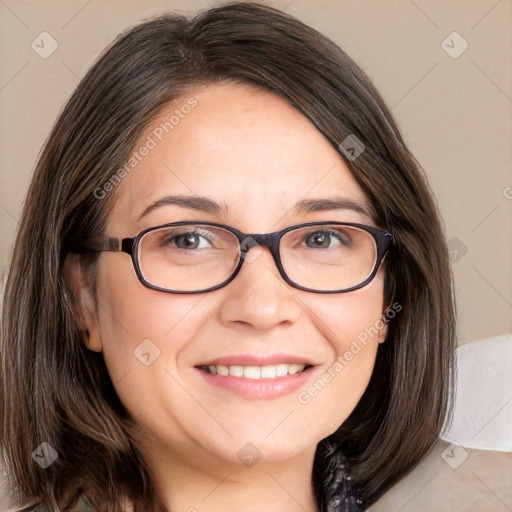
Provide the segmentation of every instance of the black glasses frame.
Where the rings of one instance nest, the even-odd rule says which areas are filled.
[[[148,288],[170,293],[201,293],[221,288],[231,282],[240,271],[248,251],[252,247],[257,245],[267,247],[270,251],[281,276],[287,283],[296,288],[306,291],[318,293],[341,293],[355,290],[365,286],[374,279],[385,255],[391,248],[394,242],[393,235],[385,230],[371,226],[356,223],[319,221],[290,226],[282,230],[265,234],[246,234],[235,228],[218,223],[195,221],[183,221],[156,226],[145,229],[136,236],[131,238],[113,238],[102,235],[80,240],[66,240],[67,251],[79,254],[94,254],[106,251],[115,252],[124,252],[130,255],[139,281]],[[140,268],[139,259],[139,245],[143,236],[149,232],[162,228],[198,224],[223,228],[236,236],[240,245],[240,259],[232,274],[224,281],[212,287],[195,291],[172,290],[155,285],[146,280]],[[344,289],[322,291],[304,287],[295,282],[288,277],[282,265],[279,247],[282,236],[289,231],[305,227],[325,224],[349,226],[361,229],[371,234],[375,241],[377,250],[377,255],[373,269],[369,276],[360,284]]]

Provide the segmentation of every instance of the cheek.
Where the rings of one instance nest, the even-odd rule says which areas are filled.
[[[364,348],[369,347],[378,343],[379,332],[383,329],[381,317],[384,308],[383,301],[383,278],[380,272],[371,283],[365,287],[348,293],[322,297],[318,298],[312,307],[318,319],[316,325],[322,332],[324,336],[331,344],[337,355],[342,355],[348,351],[360,354],[365,353]]]
[[[299,393],[298,402],[312,414],[323,414],[329,410],[326,420],[326,435],[333,432],[350,414],[365,391],[373,371],[378,345],[379,332],[383,327],[381,316],[383,308],[383,282],[379,276],[365,288],[346,294],[318,299],[314,306],[310,302],[310,308],[316,312],[316,326],[330,343],[332,358],[321,370],[313,382]]]
[[[155,377],[155,372],[164,368],[170,371],[176,367],[176,362],[188,339],[192,338],[207,314],[201,306],[204,295],[166,294],[143,286],[136,277],[130,262],[119,262],[113,258],[121,255],[108,255],[112,257],[105,262],[98,280],[99,323],[105,361],[113,383],[120,395],[142,392]]]
[[[119,265],[105,272],[99,282],[101,286],[98,290],[100,330],[103,344],[103,354],[110,378],[119,398],[132,418],[141,426],[157,431],[163,418],[165,418],[164,432],[173,439],[184,440],[180,426],[183,414],[193,418],[194,410],[190,408],[194,403],[176,378],[181,354],[186,351],[187,340],[193,339],[200,326],[205,323],[208,312],[202,302],[204,295],[166,294],[143,286],[136,277],[131,275]]]

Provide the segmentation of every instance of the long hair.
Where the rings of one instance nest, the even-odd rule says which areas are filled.
[[[351,172],[376,212],[376,222],[393,234],[396,242],[386,264],[386,293],[402,308],[390,322],[386,342],[379,346],[373,375],[359,403],[338,430],[318,446],[312,476],[319,505],[323,507],[322,482],[332,469],[334,452],[347,456],[365,506],[370,505],[413,468],[432,447],[452,414],[449,397],[454,388],[455,313],[451,274],[442,225],[423,171],[405,144],[389,110],[365,73],[333,42],[291,16],[271,7],[250,3],[232,3],[198,13],[193,19],[169,13],[146,21],[119,35],[84,76],[59,116],[39,157],[23,208],[7,274],[2,309],[0,387],[0,446],[14,505],[45,510],[61,510],[81,485],[95,490],[103,509],[119,512],[123,495],[145,510],[157,510],[156,500],[148,469],[131,433],[133,426],[111,383],[102,355],[88,350],[77,326],[74,294],[63,273],[66,255],[65,238],[84,238],[103,233],[109,213],[120,186],[106,192],[105,184],[124,167],[144,129],[166,105],[204,85],[223,82],[251,84],[284,97],[337,148],[351,135],[364,144],[364,151],[354,160],[341,151]],[[59,457],[44,470],[31,455],[44,442],[51,446]],[[94,277],[96,256],[81,261]]]

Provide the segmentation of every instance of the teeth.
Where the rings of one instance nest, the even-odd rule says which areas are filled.
[[[216,369],[217,374],[224,376],[230,375],[229,374],[229,368],[225,366],[216,366],[218,367],[213,366],[213,368],[217,368]]]
[[[261,375],[261,371],[260,367],[254,366],[243,367],[243,376],[247,378],[255,379],[259,379]]]
[[[244,370],[242,366],[234,365],[229,367],[229,374],[232,376],[241,377],[243,376],[243,372]]]
[[[288,370],[288,373],[292,375],[301,371],[304,369],[304,365],[295,364],[291,364]]]
[[[206,367],[211,374],[215,375],[228,376],[228,375],[253,379],[260,379],[282,377],[282,376],[291,375],[302,372],[305,368],[306,365],[302,364],[277,364],[279,365],[259,366],[249,366],[233,365],[228,367],[220,365],[216,366],[210,365]]]
[[[262,367],[260,371],[260,378],[275,378],[277,370],[275,366],[265,366],[267,367]]]
[[[276,365],[276,375],[277,377],[284,376],[288,374],[288,365],[286,364],[280,364]]]

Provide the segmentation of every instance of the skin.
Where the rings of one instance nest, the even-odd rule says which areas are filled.
[[[250,263],[245,263],[236,279],[221,289],[201,294],[169,294],[144,287],[137,278],[130,258],[124,253],[101,253],[98,283],[98,314],[84,275],[79,275],[83,321],[90,334],[87,347],[103,353],[112,381],[123,404],[141,427],[140,439],[160,497],[170,511],[195,510],[205,512],[217,510],[317,511],[310,479],[316,444],[342,424],[360,399],[370,379],[379,342],[385,338],[385,326],[358,353],[306,406],[297,400],[298,391],[307,390],[345,352],[364,329],[375,325],[383,311],[383,268],[369,285],[350,293],[320,294],[295,289],[282,279],[267,248]],[[234,226],[246,233],[267,233],[307,221],[345,221],[376,225],[368,215],[349,209],[297,214],[292,208],[299,199],[342,195],[369,208],[367,200],[339,153],[313,125],[280,96],[238,84],[218,84],[202,88],[176,101],[148,126],[138,148],[155,127],[193,96],[198,103],[124,179],[109,219],[106,234],[113,237],[134,236],[147,227],[183,220],[212,221]],[[210,358],[240,354],[285,353],[306,357],[317,364],[305,387],[284,396],[266,400],[252,400],[212,387],[199,378],[193,366]],[[170,205],[155,209],[139,222],[138,217],[148,205],[167,194],[204,194],[228,206],[226,211],[218,215]],[[143,339],[151,339],[161,354],[150,366],[144,366],[133,354]],[[250,468],[241,463],[236,453],[247,443],[254,444],[262,458]]]

